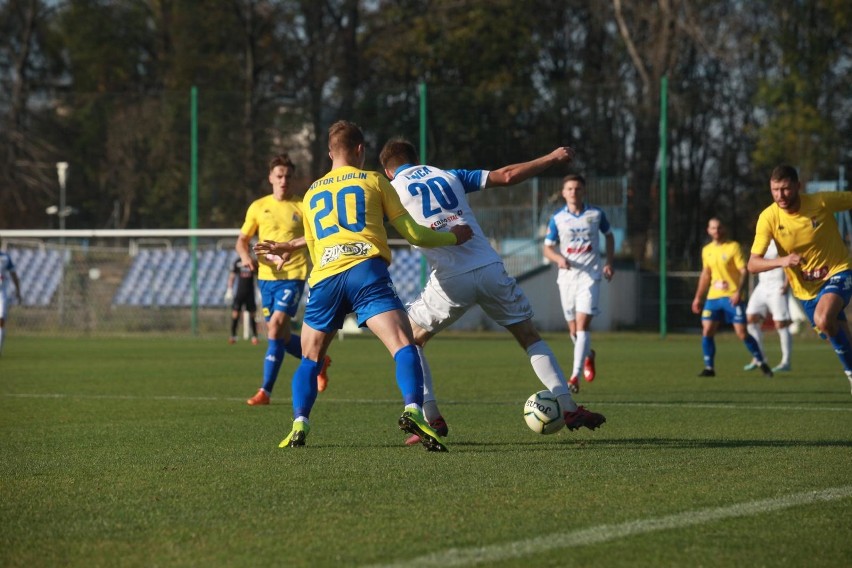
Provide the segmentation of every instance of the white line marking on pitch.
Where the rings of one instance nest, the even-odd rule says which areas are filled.
[[[781,403],[774,405],[727,404],[719,403],[697,403],[680,402],[676,403],[654,402],[618,402],[596,401],[595,407],[615,406],[636,407],[646,408],[653,407],[739,410],[761,410],[852,412],[852,407],[791,406]],[[171,395],[96,395],[65,393],[0,393],[0,397],[15,398],[68,398],[102,400],[156,400],[189,401],[243,401],[245,398],[227,397],[214,397]],[[325,403],[352,404],[399,404],[399,399],[362,399],[322,398]],[[495,405],[502,406],[514,404],[503,401],[443,401],[442,405]],[[290,397],[275,397],[282,403],[287,403],[291,401]]]
[[[377,566],[389,568],[400,567],[461,566],[497,562],[515,558],[531,557],[545,552],[579,546],[601,543],[662,530],[678,529],[732,518],[758,515],[798,506],[837,500],[852,497],[852,485],[816,491],[805,492],[770,499],[741,503],[724,507],[695,510],[656,518],[651,518],[560,533],[496,545],[462,548],[453,548],[440,552]]]

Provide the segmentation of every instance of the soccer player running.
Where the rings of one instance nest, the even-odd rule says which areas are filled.
[[[22,304],[22,299],[20,287],[20,282],[12,259],[10,255],[4,251],[0,251],[0,356],[2,353],[5,337],[5,331],[6,317],[8,309],[8,282],[10,281],[14,284],[16,297],[18,304]]]
[[[244,268],[258,274],[258,283],[261,294],[263,315],[267,324],[268,347],[264,359],[262,386],[254,396],[246,401],[250,405],[268,405],[286,352],[300,360],[302,356],[301,338],[291,332],[290,323],[298,308],[308,271],[308,256],[305,248],[288,248],[286,262],[280,264],[261,255],[255,260],[250,251],[250,241],[256,235],[261,240],[303,243],[302,199],[291,191],[290,182],[296,167],[286,153],[270,159],[268,180],[273,192],[255,201],[249,206],[235,246]],[[327,369],[331,360],[325,356],[323,367],[318,378],[318,391],[324,391],[328,383]]]
[[[748,264],[748,271],[759,273],[779,267],[783,268],[789,280],[793,295],[798,299],[815,330],[830,342],[842,364],[848,379],[852,385],[852,347],[848,322],[844,310],[852,296],[852,259],[839,231],[834,213],[852,209],[852,192],[822,192],[814,194],[802,194],[798,174],[792,165],[778,165],[770,174],[770,190],[774,203],[762,211],[758,219],[755,236]],[[770,240],[774,240],[778,249],[778,257],[773,259],[765,257]]]
[[[385,345],[395,362],[397,384],[404,398],[405,408],[398,422],[402,430],[419,438],[428,451],[447,451],[441,437],[423,418],[423,376],[411,329],[403,306],[394,289],[388,269],[391,255],[383,222],[385,217],[402,236],[412,244],[426,247],[460,245],[471,239],[471,227],[457,225],[445,232],[437,232],[418,225],[405,209],[388,181],[378,172],[363,170],[365,155],[364,134],[355,123],[340,120],[330,127],[328,135],[329,154],[332,160],[332,170],[324,177],[314,182],[305,195],[305,238],[314,264],[309,279],[310,289],[302,330],[303,358],[292,379],[294,420],[292,430],[278,447],[303,447],[310,429],[308,419],[316,397],[316,377],[329,344],[348,313],[355,312],[359,326],[367,326]],[[263,241],[254,247],[257,252],[275,254],[280,251],[276,244]]]
[[[581,370],[586,381],[591,382],[595,377],[595,352],[591,347],[590,327],[593,317],[599,313],[598,305],[601,275],[609,282],[613,276],[614,240],[607,217],[601,209],[585,204],[584,199],[586,183],[585,178],[578,174],[570,174],[564,178],[561,193],[567,205],[552,216],[549,222],[543,248],[544,255],[558,266],[557,284],[563,311],[574,346],[573,367],[569,385],[572,392],[579,392],[579,377]],[[598,235],[600,231],[605,237],[606,260],[602,266]]]
[[[604,416],[586,410],[572,399],[565,377],[552,351],[533,325],[531,305],[516,281],[506,273],[502,260],[480,228],[465,195],[489,187],[513,185],[536,175],[552,165],[569,162],[574,157],[574,149],[561,147],[544,156],[528,162],[510,165],[496,170],[445,170],[429,165],[418,165],[416,150],[412,143],[402,138],[393,138],[386,143],[380,155],[382,166],[408,212],[421,225],[444,230],[462,223],[472,227],[474,237],[461,247],[422,250],[432,269],[428,282],[418,298],[408,306],[408,313],[423,367],[425,392],[424,413],[431,426],[445,436],[448,427],[438,408],[429,367],[422,348],[434,336],[457,320],[477,303],[486,314],[508,330],[527,353],[534,371],[544,386],[558,397],[567,427],[572,430],[585,426],[593,430],[605,422]],[[405,442],[410,445],[417,443],[413,436]]]
[[[725,228],[719,219],[714,217],[709,220],[706,231],[712,240],[702,250],[702,268],[692,306],[692,312],[702,316],[702,348],[705,368],[699,373],[698,377],[715,377],[715,335],[722,321],[732,324],[736,334],[742,340],[763,373],[769,377],[773,376],[772,370],[765,361],[760,347],[755,339],[746,330],[745,303],[742,299],[742,291],[747,277],[746,262],[741,246],[735,241],[730,240],[726,237]],[[707,297],[702,308],[702,298]]]
[[[757,342],[762,352],[764,352],[762,340],[763,339],[762,324],[768,314],[772,315],[774,326],[779,336],[781,351],[781,362],[773,368],[773,372],[788,372],[792,370],[790,362],[792,347],[792,335],[789,327],[792,323],[789,306],[790,298],[789,283],[782,268],[776,268],[760,274],[758,284],[751,293],[746,310],[748,332]],[[768,259],[777,258],[777,248],[774,241],[770,241],[768,249],[764,257]],[[744,370],[749,371],[759,368],[758,361],[753,360],[744,366]]]
[[[240,315],[243,309],[249,313],[249,321],[251,341],[255,346],[258,342],[255,316],[256,312],[255,289],[255,272],[249,267],[243,264],[242,259],[238,258],[234,262],[231,269],[224,298],[226,302],[232,302],[231,323],[229,343],[234,344],[237,338],[236,334]],[[234,289],[235,281],[237,285],[235,294]]]

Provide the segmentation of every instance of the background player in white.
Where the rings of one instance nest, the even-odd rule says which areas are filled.
[[[8,309],[8,282],[10,281],[14,284],[16,297],[18,304],[22,304],[22,298],[20,288],[20,282],[13,262],[10,256],[6,252],[0,251],[0,355],[2,352],[5,336],[5,330],[6,316]]]
[[[591,382],[595,377],[595,352],[591,349],[590,328],[593,317],[599,313],[598,303],[601,276],[610,281],[613,275],[614,238],[606,215],[601,209],[584,203],[586,179],[580,174],[570,174],[563,179],[562,195],[566,202],[566,206],[554,214],[549,221],[543,249],[544,255],[558,266],[557,283],[564,315],[574,344],[573,368],[569,384],[572,392],[579,392],[579,376],[582,369],[585,380]],[[599,246],[599,232],[605,235],[606,260],[602,266]]]
[[[546,155],[528,162],[506,166],[497,170],[444,170],[428,165],[418,165],[416,148],[402,137],[388,140],[380,154],[380,161],[405,208],[419,224],[442,231],[459,224],[470,225],[474,237],[462,246],[421,249],[432,269],[428,282],[418,298],[407,307],[423,369],[424,379],[424,415],[437,432],[445,436],[448,428],[437,406],[430,371],[423,355],[423,348],[430,338],[456,321],[477,303],[486,314],[509,331],[527,353],[534,371],[544,386],[557,396],[568,428],[573,430],[584,426],[593,430],[605,422],[604,416],[584,409],[573,401],[564,375],[551,349],[542,339],[532,322],[533,313],[530,303],[514,279],[506,273],[502,260],[480,228],[465,194],[489,187],[515,184],[536,175],[552,165],[570,162],[575,152],[569,147],[560,147]],[[419,440],[413,435],[406,443],[413,444]]]
[[[764,354],[762,325],[768,313],[772,315],[774,326],[779,336],[781,351],[781,362],[771,370],[775,372],[791,370],[790,360],[792,347],[792,335],[790,329],[792,321],[789,308],[790,296],[789,283],[783,269],[781,267],[760,273],[758,283],[755,287],[749,299],[746,310],[748,332],[757,342],[761,350]],[[769,247],[764,255],[764,259],[773,259],[778,257],[777,248],[774,241],[770,241]],[[759,362],[753,358],[751,362],[744,366],[744,370],[749,371],[759,369]]]

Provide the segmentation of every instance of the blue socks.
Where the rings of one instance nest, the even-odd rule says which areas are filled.
[[[263,375],[263,388],[267,393],[271,393],[278,376],[279,371],[285,354],[285,341],[282,339],[269,339],[268,346],[264,362]]]
[[[311,410],[317,398],[317,377],[321,368],[321,364],[306,358],[302,358],[299,366],[294,373],[291,384],[294,419],[301,417],[308,418]]]
[[[702,348],[705,368],[714,368],[714,360],[716,352],[716,348],[715,341],[713,337],[702,336]]]
[[[844,371],[852,371],[852,345],[845,333],[843,327],[839,327],[838,333],[833,337],[828,338],[837,355],[844,367]]]
[[[417,351],[415,345],[408,345],[398,350],[394,355],[394,359],[396,363],[396,378],[398,386],[403,396],[406,405],[411,404],[423,405],[423,374],[422,369]]]
[[[751,354],[754,359],[760,363],[764,363],[764,358],[759,345],[756,339],[750,334],[746,334],[746,337],[743,341],[746,347]]]

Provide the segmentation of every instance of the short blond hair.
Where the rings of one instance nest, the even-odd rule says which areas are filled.
[[[358,125],[353,122],[343,120],[339,120],[330,126],[328,132],[328,142],[329,150],[334,153],[344,152],[348,154],[355,151],[359,145],[363,145],[365,141],[363,133]]]

